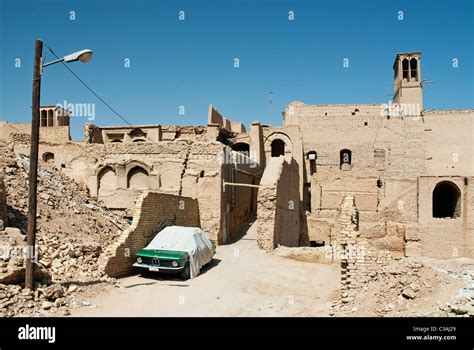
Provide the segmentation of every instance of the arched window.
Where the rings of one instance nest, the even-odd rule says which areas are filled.
[[[133,142],[146,142],[146,140],[141,138],[136,138],[131,141]]]
[[[109,166],[107,166],[105,167],[99,171],[98,176],[98,197],[102,196],[109,195],[116,190],[116,174],[114,170]]]
[[[348,149],[344,149],[340,151],[340,169],[343,170],[350,170],[352,165],[352,154],[351,150]]]
[[[456,218],[460,217],[461,211],[461,193],[457,185],[452,182],[448,181],[443,181],[438,183],[433,191],[432,206],[432,214],[434,218]]]
[[[247,156],[251,155],[250,154],[250,148],[249,144],[243,142],[239,142],[232,145],[231,147],[233,151],[241,153]]]
[[[407,58],[406,58],[402,60],[402,67],[403,75],[403,79],[407,79],[408,81],[409,73],[409,62]]]
[[[129,171],[127,175],[127,187],[129,188],[141,190],[145,190],[149,188],[148,183],[148,175],[149,175],[147,171],[139,166],[136,166]]]
[[[410,61],[410,78],[417,80],[417,63],[418,63],[416,58],[412,58]]]
[[[271,146],[271,157],[278,157],[285,154],[285,143],[283,140],[279,139],[276,139],[272,141]]]
[[[50,152],[45,152],[42,156],[44,162],[50,162],[54,161],[54,154]]]
[[[45,110],[41,110],[41,121],[40,125],[44,127],[48,126],[47,125],[47,111]]]
[[[120,143],[124,142],[120,139],[114,139],[109,142],[113,143]]]
[[[51,109],[50,108],[47,112],[47,126],[54,126],[53,110]]]

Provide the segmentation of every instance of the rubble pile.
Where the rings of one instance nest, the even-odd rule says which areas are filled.
[[[127,227],[128,223],[119,212],[110,212],[100,203],[90,197],[88,191],[64,175],[51,164],[42,164],[38,171],[38,190],[37,235],[36,242],[38,262],[35,269],[49,277],[32,293],[24,292],[20,286],[7,283],[19,283],[24,272],[24,253],[21,249],[26,243],[28,195],[28,176],[29,160],[26,156],[14,153],[11,145],[0,144],[0,175],[3,175],[7,193],[8,215],[8,227],[0,228],[0,244],[2,248],[0,256],[0,315],[12,316],[23,313],[31,314],[39,310],[52,310],[67,307],[71,296],[78,289],[66,287],[72,283],[82,284],[93,281],[110,281],[98,268],[97,261],[101,252]]]
[[[460,269],[446,270],[436,269],[439,271],[446,274],[452,278],[462,281],[463,285],[458,291],[457,295],[448,302],[446,303],[438,303],[439,313],[440,316],[460,316],[465,317],[467,316],[474,317],[474,269],[467,269],[464,267]]]
[[[381,266],[379,271],[372,271],[371,280],[358,289],[350,289],[342,293],[340,299],[332,303],[330,316],[356,316],[360,311],[362,315],[381,316],[454,316],[459,314],[458,308],[454,305],[462,304],[461,310],[464,315],[474,315],[474,308],[471,306],[472,299],[467,298],[468,293],[464,293],[465,298],[460,298],[460,302],[450,303],[438,301],[437,291],[442,290],[443,286],[452,284],[451,277],[441,274],[421,262],[403,258],[397,258],[385,266]],[[470,296],[474,297],[474,290],[470,290]],[[431,301],[429,305],[425,305],[427,300]],[[435,299],[438,303],[431,303]],[[467,305],[471,305],[470,310]]]

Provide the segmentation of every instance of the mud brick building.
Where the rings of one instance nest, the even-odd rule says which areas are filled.
[[[195,126],[142,125],[134,127],[85,125],[83,142],[71,141],[69,135],[69,115],[47,106],[42,109],[40,155],[43,162],[50,162],[67,175],[85,187],[111,210],[131,211],[143,192],[163,194],[197,201],[193,214],[208,235],[222,245],[235,238],[240,227],[255,219],[257,227],[257,243],[261,249],[271,250],[280,244],[288,246],[333,245],[344,228],[338,219],[343,198],[350,195],[358,211],[358,236],[373,248],[407,256],[421,255],[444,258],[463,256],[474,257],[474,110],[428,110],[423,108],[423,89],[421,52],[399,53],[395,58],[393,104],[357,104],[311,105],[295,101],[285,107],[281,126],[271,126],[253,122],[247,130],[243,124],[224,117],[213,105],[209,106],[207,125]],[[0,138],[14,142],[15,152],[29,155],[29,125],[0,122]],[[156,205],[156,210],[166,210],[166,206]],[[167,197],[167,203],[180,203]]]

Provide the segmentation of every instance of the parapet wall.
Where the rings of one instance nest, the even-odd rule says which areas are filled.
[[[240,122],[233,122],[229,119],[224,117],[221,113],[219,113],[215,107],[211,104],[208,111],[208,125],[216,125],[222,128],[235,133],[242,133],[246,132],[245,126]]]
[[[0,138],[5,140],[9,140],[13,141],[17,143],[30,143],[31,124],[21,124],[5,122],[0,122]],[[70,141],[70,130],[69,126],[54,126],[50,127],[40,127],[40,142],[47,142],[55,144],[60,144],[65,143]]]

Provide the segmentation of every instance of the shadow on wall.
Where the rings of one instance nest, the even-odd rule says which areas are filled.
[[[281,245],[291,247],[299,246],[300,236],[300,214],[299,175],[298,163],[292,158],[290,162],[284,162],[277,189],[275,221],[275,241],[274,246]]]

